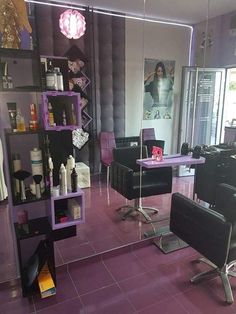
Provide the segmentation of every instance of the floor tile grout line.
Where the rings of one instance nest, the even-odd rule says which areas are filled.
[[[41,309],[37,310],[36,309],[36,314],[41,312],[45,310],[46,309],[50,309],[61,304],[63,304],[70,301],[78,299],[78,297],[73,297],[68,299],[67,299],[61,302],[53,304]]]
[[[67,272],[70,279],[74,287],[77,294],[77,297],[80,301],[83,307],[84,310],[85,308],[85,306],[78,291],[76,286],[69,271],[69,267],[67,265]]]
[[[126,301],[130,304],[133,310],[136,311],[136,308],[135,307],[129,299],[127,295],[124,290],[123,290],[119,284],[118,280],[117,282],[116,280],[106,265],[102,259],[102,263],[103,263],[105,268],[110,275],[111,275],[115,282],[118,287],[122,293],[125,297]]]
[[[35,304],[33,296],[32,297],[32,301],[34,309],[34,313],[37,313],[36,306],[36,304]]]
[[[56,248],[57,252],[59,255],[62,261],[62,265],[65,265],[66,264],[64,260],[63,255],[62,255],[60,250],[57,244],[55,243]]]
[[[182,305],[183,304],[179,302],[178,299],[177,295],[183,294],[185,293],[181,292],[179,293],[178,294],[173,296],[173,299],[179,304],[181,304],[179,305],[183,307],[181,308],[185,309],[183,310],[187,312],[183,314],[189,314],[190,313],[188,309],[183,305]]]

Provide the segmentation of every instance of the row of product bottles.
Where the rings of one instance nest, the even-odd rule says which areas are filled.
[[[57,109],[57,113],[56,111],[54,115],[54,112],[53,107],[51,103],[52,102],[48,102],[48,125],[52,127],[59,125],[65,126],[72,125],[76,125],[76,116],[75,112],[74,105],[73,103],[67,105],[65,109],[59,111],[58,107]]]
[[[7,103],[8,110],[11,128],[13,132],[22,132],[26,131],[26,126],[25,119],[21,112],[20,108],[17,108],[17,107],[16,103]],[[38,124],[38,120],[36,106],[34,103],[30,104],[30,114],[29,129],[32,130],[37,130],[39,126]]]
[[[52,196],[66,195],[69,192],[73,192],[71,193],[77,192],[78,181],[77,177],[77,173],[75,167],[75,161],[73,156],[71,154],[67,159],[66,167],[63,163],[62,163],[59,170],[59,187],[54,187],[53,184],[53,162],[51,157],[49,157],[48,163],[49,171],[50,191]]]
[[[45,190],[43,167],[42,152],[39,148],[35,148],[30,151],[31,169],[31,173],[23,169],[20,156],[18,153],[13,154],[12,158],[13,166],[14,188],[14,195],[22,201],[26,201],[27,197],[26,195],[25,180],[32,175],[33,181],[29,186],[31,194],[35,195],[37,199],[41,199],[41,195]],[[77,192],[78,186],[78,177],[75,166],[75,161],[72,155],[68,156],[66,166],[62,163],[59,170],[59,186],[53,187],[53,162],[51,157],[49,157],[48,162],[49,176],[50,192],[52,196],[66,195],[69,191],[73,193]]]
[[[14,193],[15,197],[20,198],[21,202],[27,200],[26,191],[24,180],[32,175],[33,181],[30,185],[30,190],[31,194],[35,195],[37,199],[41,199],[41,193],[43,193],[45,188],[44,181],[43,169],[42,152],[39,148],[33,148],[30,152],[31,169],[31,173],[23,169],[20,156],[18,153],[13,154],[12,158],[13,166],[14,188]]]
[[[47,66],[47,70],[45,75],[46,77],[46,88],[47,90],[60,91],[64,91],[63,76],[61,72],[59,67],[53,67],[52,62],[50,59]]]

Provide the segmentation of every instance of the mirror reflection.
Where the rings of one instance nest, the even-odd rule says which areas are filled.
[[[78,169],[78,180],[84,194],[85,216],[83,223],[76,225],[76,236],[59,240],[54,244],[56,265],[60,265],[129,244],[155,237],[164,230],[168,230],[171,192],[178,191],[192,198],[194,179],[194,168],[191,164],[164,168],[155,169],[150,180],[142,163],[144,174],[140,177],[134,173],[140,170],[136,160],[153,156],[153,146],[160,147],[163,157],[180,153],[182,143],[187,142],[191,148],[200,145],[212,146],[221,143],[235,142],[235,90],[236,82],[235,73],[236,55],[235,51],[236,5],[229,1],[221,8],[218,3],[187,4],[183,2],[180,13],[177,8],[172,14],[167,1],[154,1],[148,0],[130,4],[130,13],[122,7],[102,8],[98,9],[93,2],[81,8],[80,12],[85,16],[87,29],[85,35],[78,39],[69,39],[60,33],[58,22],[60,15],[66,8],[41,4],[29,4],[28,12],[33,32],[28,41],[33,39],[33,46],[40,57],[41,64],[52,60],[67,79],[67,89],[81,93],[82,109],[83,136],[88,134],[89,138],[83,145],[73,146],[73,150],[63,150],[61,143],[66,140],[49,132],[46,145],[48,152],[54,160],[55,186],[59,181],[59,170],[61,163],[66,163],[69,155],[73,155]],[[18,102],[27,121],[31,119],[26,104],[36,103],[38,111],[41,100],[41,91],[30,90],[18,91],[15,87],[42,85],[46,91],[46,81],[38,81],[39,77],[47,74],[42,72],[39,76],[34,74],[23,83],[19,72],[13,79],[14,88],[10,91],[2,89],[0,112],[3,149],[7,150],[4,138],[4,129],[10,127],[6,103]],[[30,220],[47,213],[36,205],[32,211],[32,204],[16,207],[6,200],[6,194],[1,186],[1,208],[8,225],[3,239],[11,239],[8,253],[3,251],[3,256],[11,256],[0,276],[0,280],[3,281],[16,276],[14,249],[14,232],[9,228],[17,219],[17,209],[27,209]],[[125,180],[120,187],[117,183],[121,177],[117,177],[111,164],[115,155],[116,162],[133,169],[132,188],[136,187],[136,194],[130,193],[131,182],[125,188]],[[1,50],[1,65],[8,64],[8,77],[22,68],[21,61],[6,54]],[[24,154],[24,149],[16,140],[12,152]],[[213,202],[199,189],[196,196],[209,203]],[[6,185],[10,184],[7,161],[4,161]],[[27,59],[23,65],[27,71],[32,65]],[[64,62],[69,60],[69,74],[64,69]],[[154,184],[164,184],[165,188],[157,190]],[[153,193],[146,185],[153,185]],[[140,148],[144,145],[148,148],[144,151]],[[131,164],[132,153],[134,160]],[[31,184],[27,181],[26,186]]]

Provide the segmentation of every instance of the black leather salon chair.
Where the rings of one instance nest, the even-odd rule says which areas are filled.
[[[147,158],[147,146],[133,146],[131,147],[114,148],[113,153],[113,161],[111,165],[111,187],[129,200],[134,200],[134,206],[124,206],[120,207],[129,209],[121,218],[124,220],[135,211],[140,212],[145,217],[146,221],[151,221],[151,217],[144,210],[153,210],[155,213],[159,211],[154,208],[139,207],[139,198],[144,197],[168,193],[171,193],[172,189],[172,168],[168,167],[151,169],[142,168],[140,172],[140,167],[136,162],[142,155],[142,159]],[[140,182],[141,184],[141,190],[140,187]]]
[[[204,207],[179,193],[172,194],[172,201],[170,219],[170,230],[202,255],[203,257],[196,261],[203,262],[211,266],[211,270],[200,273],[192,278],[191,282],[196,283],[208,276],[219,275],[223,285],[227,303],[232,304],[234,300],[228,276],[236,277],[236,272],[234,272],[234,266],[236,262],[236,188],[222,182],[217,188],[215,208],[211,209]]]

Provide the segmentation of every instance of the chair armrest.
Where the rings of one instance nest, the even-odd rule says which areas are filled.
[[[170,230],[197,251],[219,267],[224,266],[228,257],[232,228],[232,224],[225,219],[222,215],[215,211],[204,207],[179,193],[174,193],[172,196],[171,212],[170,219]]]
[[[132,183],[134,171],[130,168],[119,163],[120,162],[113,161],[111,164],[111,187],[128,199],[130,199],[129,195],[130,196],[133,189],[133,183]]]

